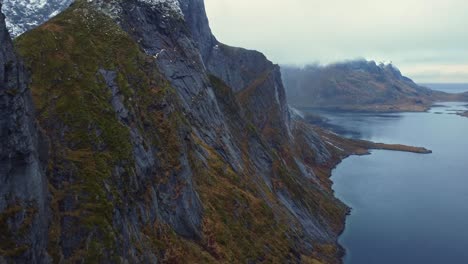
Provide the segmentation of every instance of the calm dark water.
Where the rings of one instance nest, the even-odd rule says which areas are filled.
[[[339,132],[346,135],[385,143],[400,143],[425,147],[433,150],[434,154],[426,155],[386,151],[373,151],[372,155],[360,157],[355,156],[344,160],[333,173],[334,189],[338,197],[354,209],[347,220],[346,229],[339,242],[347,249],[346,264],[463,264],[468,263],[468,118],[454,115],[455,111],[467,109],[466,103],[444,103],[445,107],[434,108],[428,113],[412,113],[377,115],[367,114],[342,114],[336,113],[326,114],[329,123],[342,128]]]

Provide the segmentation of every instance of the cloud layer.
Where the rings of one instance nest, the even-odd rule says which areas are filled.
[[[468,1],[464,0],[352,0],[205,0],[206,6],[212,29],[220,41],[232,45],[245,47],[262,51],[272,60],[277,63],[302,65],[315,62],[326,63],[355,58],[365,58],[380,61],[391,61],[405,73],[419,82],[468,82],[468,8]]]

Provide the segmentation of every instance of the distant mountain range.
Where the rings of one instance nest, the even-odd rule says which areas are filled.
[[[286,66],[282,68],[283,79],[286,89],[289,102],[292,106],[301,107],[325,108],[341,110],[372,111],[425,111],[436,101],[466,101],[468,98],[467,94],[451,94],[434,90],[418,85],[409,78],[404,76],[393,64],[378,64],[373,61],[356,60],[323,66],[308,66],[304,68],[290,67]]]

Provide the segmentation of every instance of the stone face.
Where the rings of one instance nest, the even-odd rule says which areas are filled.
[[[286,140],[291,134],[289,110],[287,106],[286,97],[279,67],[271,62],[260,52],[246,49],[233,47],[223,44],[216,40],[211,31],[208,22],[203,1],[201,0],[180,0],[181,7],[185,17],[185,20],[191,30],[192,35],[196,45],[199,49],[207,72],[215,76],[223,81],[232,89],[234,93],[241,95],[239,99],[244,111],[252,118],[248,121],[252,122],[262,131],[269,129],[277,130],[275,132]],[[272,144],[277,145],[279,141]],[[251,115],[248,113],[256,113]]]
[[[35,121],[35,114],[30,92],[28,88],[28,78],[21,62],[17,57],[4,22],[4,16],[0,12],[0,143],[0,219],[2,227],[1,242],[1,252],[8,252],[12,258],[4,258],[9,261],[13,259],[20,262],[47,262],[46,242],[48,218],[47,214],[48,210],[46,204],[48,199],[47,184],[44,172],[44,159],[46,159],[47,148],[45,142],[41,137]]]
[[[181,0],[181,7],[184,13],[185,21],[190,28],[196,45],[199,49],[206,71],[220,79],[236,93],[245,121],[252,122],[269,144],[270,148],[283,151],[284,147],[292,144],[291,121],[279,67],[270,62],[264,55],[259,52],[240,48],[230,47],[219,42],[214,38],[209,27],[202,1],[194,0]],[[282,190],[277,193],[279,200],[301,224],[310,238],[332,242],[336,236],[331,230],[307,210],[308,205],[291,199],[288,193],[291,190]],[[262,149],[261,143],[251,139],[250,144],[250,155],[259,175],[261,175],[267,185],[271,185],[272,167],[272,158],[268,150]],[[311,147],[317,154],[317,164],[323,163],[331,158],[321,140],[311,133],[307,138],[307,147]],[[231,124],[231,132],[239,129],[240,124],[236,127]],[[225,117],[230,113],[224,112]],[[171,63],[166,61],[162,65]],[[228,119],[228,123],[235,122]],[[311,129],[307,131],[313,133]],[[307,173],[302,176],[307,177]]]
[[[231,138],[232,137],[215,97],[201,53],[197,46],[197,38],[201,42],[205,37],[201,36],[192,40],[192,33],[186,26],[192,26],[179,17],[166,14],[160,10],[149,9],[143,4],[137,1],[127,1],[121,5],[123,12],[117,19],[122,27],[138,41],[148,55],[155,56],[157,65],[161,71],[177,91],[185,111],[188,116],[195,134],[211,146],[223,149],[224,153],[229,156],[228,160],[233,167],[239,169],[242,163],[238,147],[233,144]],[[182,11],[191,11],[188,13],[184,13],[185,21],[207,21],[206,16],[201,16],[199,12],[204,12],[202,0],[187,3],[181,2]],[[187,4],[191,9],[187,10]]]
[[[179,3],[183,13],[184,13],[185,20],[190,29],[193,39],[198,48],[200,53],[205,61],[207,60],[211,53],[212,48],[217,44],[216,38],[212,35],[205,9],[204,0],[179,0]]]

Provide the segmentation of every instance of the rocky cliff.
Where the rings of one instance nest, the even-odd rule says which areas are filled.
[[[391,64],[382,64],[378,65],[372,61],[358,60],[323,66],[306,66],[305,68],[283,67],[283,76],[289,101],[293,105],[299,107],[309,107],[348,110],[381,111],[425,111],[436,101],[453,101],[466,100],[465,96],[457,94],[449,94],[432,90],[418,85],[408,78],[402,75],[398,69]]]
[[[84,0],[76,2],[55,18],[17,38],[15,44],[30,74],[31,103],[25,75],[14,54],[5,30],[9,58],[5,62],[8,76],[20,83],[8,82],[9,87],[18,87],[18,93],[3,91],[2,100],[11,112],[1,117],[2,135],[9,142],[17,142],[20,135],[27,150],[16,151],[21,144],[2,145],[2,159],[11,164],[4,178],[9,183],[4,191],[20,198],[14,205],[13,214],[8,204],[3,206],[2,221],[9,223],[6,232],[21,248],[12,252],[1,250],[0,255],[7,261],[38,263],[60,262],[139,263],[339,263],[342,252],[337,243],[337,236],[342,230],[347,207],[333,197],[328,177],[331,169],[346,154],[338,143],[326,142],[314,128],[297,118],[291,118],[279,68],[257,52],[227,46],[217,41],[210,31],[202,0]],[[30,212],[27,202],[34,204]],[[15,233],[21,231],[28,239]],[[10,126],[17,125],[15,134]],[[22,172],[10,173],[21,167]]]
[[[0,14],[0,140],[1,144],[0,151],[0,224],[1,228],[0,241],[0,262],[11,256],[19,256],[16,260],[20,262],[39,262],[47,259],[46,251],[48,211],[47,205],[48,201],[47,181],[45,177],[43,160],[47,151],[46,143],[42,138],[35,121],[35,115],[30,92],[27,87],[29,80],[21,62],[14,51],[10,37],[6,29],[3,14]]]

